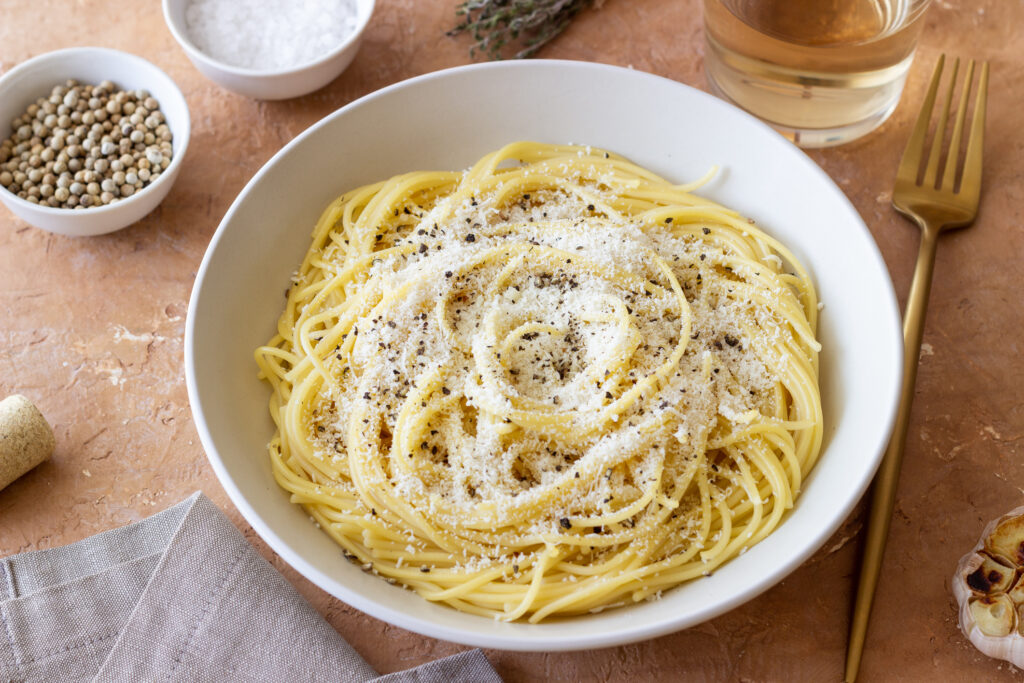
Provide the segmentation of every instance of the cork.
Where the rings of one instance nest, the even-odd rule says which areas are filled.
[[[55,439],[52,429],[38,409],[26,397],[19,395],[12,395],[0,401],[0,490],[51,456],[55,446]]]

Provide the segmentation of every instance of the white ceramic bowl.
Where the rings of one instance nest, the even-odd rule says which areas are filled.
[[[48,52],[23,62],[0,77],[0,139],[10,136],[9,124],[39,98],[49,95],[53,87],[71,78],[92,85],[108,79],[121,89],[146,89],[157,99],[173,136],[173,156],[170,164],[156,180],[135,194],[112,204],[77,210],[41,206],[27,201],[0,187],[0,200],[16,215],[30,224],[51,232],[72,236],[98,235],[119,230],[141,219],[159,205],[173,185],[185,156],[190,136],[190,121],[188,108],[182,92],[168,75],[150,62],[135,55],[107,48],[77,47]]]
[[[770,587],[808,558],[840,525],[868,485],[889,435],[900,381],[902,339],[898,309],[886,267],[860,216],[833,182],[803,153],[766,126],[724,102],[673,81],[627,69],[580,62],[527,61],[482,64],[425,75],[364,97],[312,126],[273,157],[236,198],[213,237],[195,282],[186,325],[186,376],[195,423],[214,470],[234,503],[269,545],[302,574],[336,597],[374,616],[422,634],[477,646],[533,651],[595,648],[644,639],[699,623],[736,606]],[[820,324],[822,389],[825,414],[825,447],[794,508],[773,535],[707,577],[667,592],[661,600],[537,625],[497,622],[437,605],[356,569],[274,481],[265,447],[274,430],[266,409],[270,389],[258,380],[252,351],[273,335],[289,278],[309,246],[311,229],[325,204],[348,189],[412,169],[464,169],[486,153],[516,139],[592,144],[622,153],[642,165],[680,182],[702,177],[712,165],[723,171],[699,192],[743,212],[790,247],[811,272],[824,305]]]
[[[276,71],[264,71],[238,67],[213,58],[200,50],[191,39],[187,30],[186,11],[189,0],[162,0],[165,21],[172,35],[181,46],[192,63],[203,75],[226,89],[251,98],[265,100],[276,100],[296,97],[318,90],[339,76],[348,66],[355,57],[362,39],[363,32],[373,12],[375,0],[354,0],[356,9],[356,27],[354,32],[331,52],[314,61],[288,69]]]

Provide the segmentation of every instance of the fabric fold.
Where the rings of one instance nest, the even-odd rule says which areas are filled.
[[[103,533],[68,546],[18,555],[0,560],[0,680],[133,681],[340,681],[358,683],[374,680],[390,682],[501,681],[479,650],[465,652],[412,669],[380,677],[253,547],[209,499],[198,492],[185,501],[143,521]]]

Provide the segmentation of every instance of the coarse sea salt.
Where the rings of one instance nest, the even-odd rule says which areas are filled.
[[[303,0],[284,2],[276,0],[191,0],[186,9],[186,31],[199,50],[212,58],[233,66],[255,70],[278,71],[311,63],[335,50],[356,30],[357,12],[354,0]]]

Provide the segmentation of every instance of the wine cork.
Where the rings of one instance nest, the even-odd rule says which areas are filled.
[[[55,440],[52,429],[38,409],[26,397],[19,395],[12,395],[0,401],[0,491],[5,487],[37,465],[49,458],[54,450]]]

